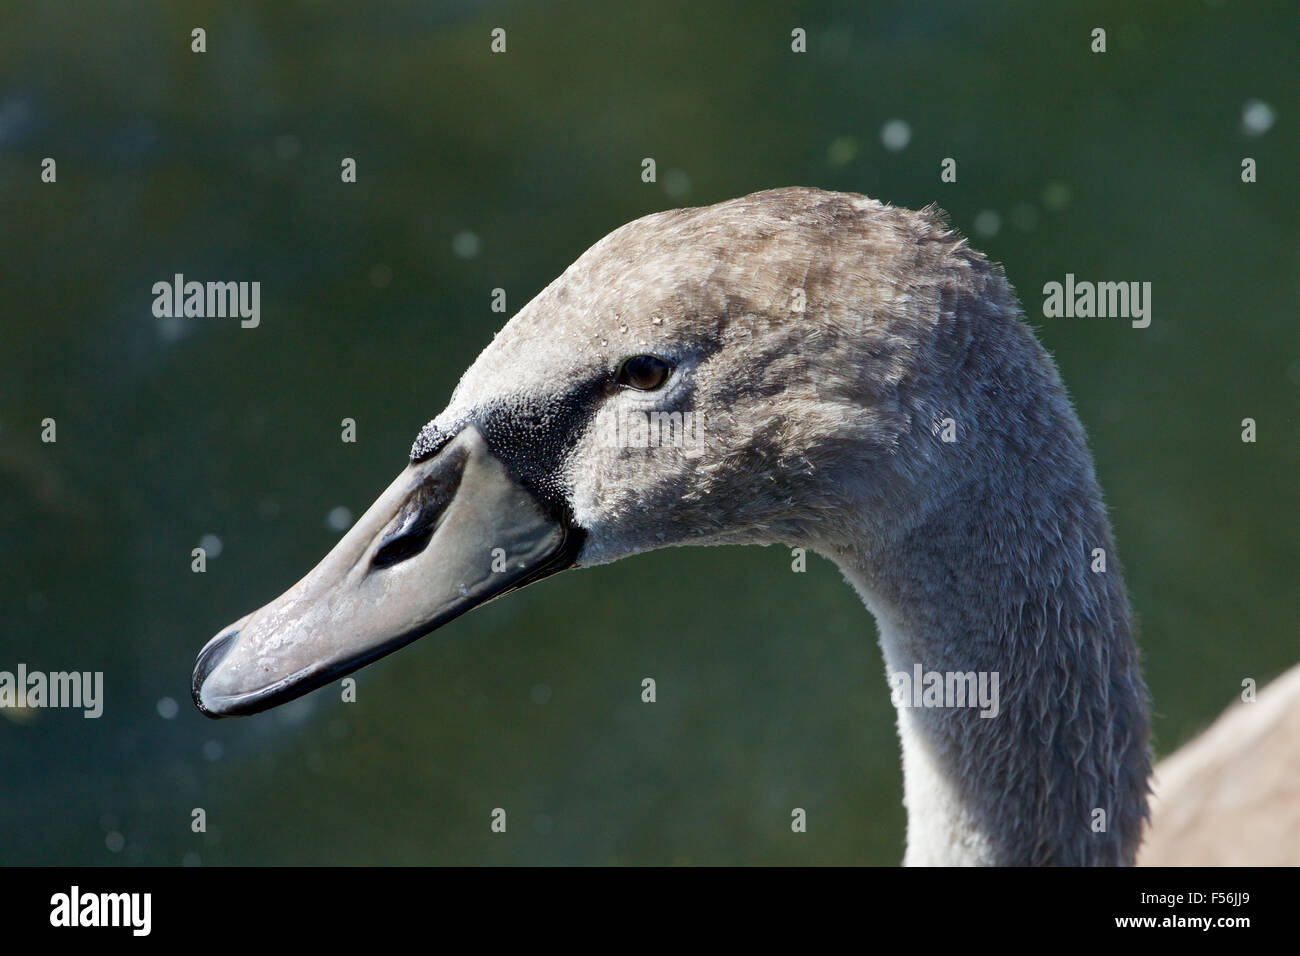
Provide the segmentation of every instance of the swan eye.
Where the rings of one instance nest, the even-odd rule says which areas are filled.
[[[619,385],[641,390],[653,390],[662,386],[672,371],[672,366],[664,360],[652,355],[637,355],[624,360],[617,373],[617,381]]]

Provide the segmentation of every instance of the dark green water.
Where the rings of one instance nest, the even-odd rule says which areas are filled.
[[[1092,440],[1137,611],[1161,754],[1206,725],[1252,676],[1262,683],[1300,658],[1296,632],[1297,151],[1294,4],[655,4],[5,3],[0,26],[0,668],[103,670],[108,703],[99,721],[66,711],[0,712],[0,863],[898,862],[904,827],[897,743],[872,622],[831,564],[816,559],[798,576],[780,549],[672,551],[556,578],[492,605],[359,674],[359,702],[343,705],[333,689],[251,720],[208,722],[187,701],[193,655],[212,633],[295,582],[338,539],[326,516],[340,505],[358,515],[402,467],[411,441],[500,323],[489,293],[505,287],[512,313],[606,231],[645,213],[792,183],[853,190],[913,208],[937,200],[977,246],[1002,262],[1065,377]],[[261,327],[242,331],[233,320],[158,321],[150,286],[174,275],[262,282]],[[1153,283],[1153,322],[1042,319],[1040,288],[1065,276]],[[222,542],[205,575],[190,572],[190,552],[206,534]],[[1271,129],[1247,133],[1242,109],[1252,99],[1272,105]],[[910,126],[905,149],[885,149],[880,130],[895,118]],[[510,812],[507,836],[488,832],[492,807]],[[507,27],[508,53],[489,54],[489,30]],[[1088,52],[1092,27],[1108,28],[1108,53]],[[359,182],[339,183],[342,156],[358,159]],[[641,677],[657,678],[658,704],[639,702]],[[809,53],[789,52],[794,26],[808,29]],[[809,811],[808,833],[789,832],[793,806]],[[208,29],[208,53],[190,53],[192,27]],[[339,442],[342,417],[358,421],[358,443]],[[958,182],[940,183],[940,160],[958,159]],[[57,159],[57,184],[40,183],[42,158]],[[658,183],[640,182],[644,156],[657,158]],[[1240,182],[1244,156],[1257,159],[1259,182]],[[1258,421],[1259,441],[1240,442],[1242,418]],[[57,420],[57,444],[39,441],[44,418]],[[190,832],[194,807],[206,809],[208,833]],[[453,245],[467,231],[479,240],[467,259]]]

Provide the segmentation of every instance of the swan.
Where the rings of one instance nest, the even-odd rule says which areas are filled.
[[[624,225],[596,243],[507,323],[464,375],[445,410],[418,432],[406,467],[317,567],[280,597],[219,632],[198,655],[192,685],[196,706],[213,717],[255,713],[306,693],[418,638],[480,604],[562,570],[603,564],[669,545],[773,544],[810,549],[832,560],[874,616],[892,692],[911,674],[934,690],[930,674],[993,677],[996,713],[940,697],[894,692],[903,766],[907,865],[1122,865],[1133,864],[1148,814],[1150,759],[1148,706],[1122,573],[1085,436],[1053,362],[1026,325],[1003,269],[964,243],[934,206],[913,212],[854,194],[786,187],[707,206],[661,212]]]
[[[1143,866],[1300,866],[1300,665],[1295,665],[1258,691],[1257,699],[1249,703],[1239,701],[1223,713],[1208,730],[1159,763],[1154,772],[1151,824],[1136,861]]]

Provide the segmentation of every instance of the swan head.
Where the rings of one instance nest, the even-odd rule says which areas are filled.
[[[660,212],[621,227],[593,246],[505,326],[464,375],[445,410],[418,432],[407,467],[316,568],[284,595],[225,629],[202,649],[192,689],[198,707],[212,717],[255,712],[303,694],[419,637],[487,600],[565,568],[605,563],[661,547],[694,544],[788,543],[830,550],[884,535],[915,506],[918,490],[943,479],[929,442],[931,419],[961,401],[953,370],[962,366],[969,337],[963,298],[1012,315],[1016,309],[1000,273],[953,236],[938,214],[892,208],[861,196],[797,188],[758,193],[710,207]]]

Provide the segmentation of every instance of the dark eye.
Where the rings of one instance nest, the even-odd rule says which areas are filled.
[[[667,362],[655,356],[647,355],[637,355],[624,360],[617,373],[617,381],[619,385],[641,390],[653,390],[662,386],[672,372],[672,366]]]

